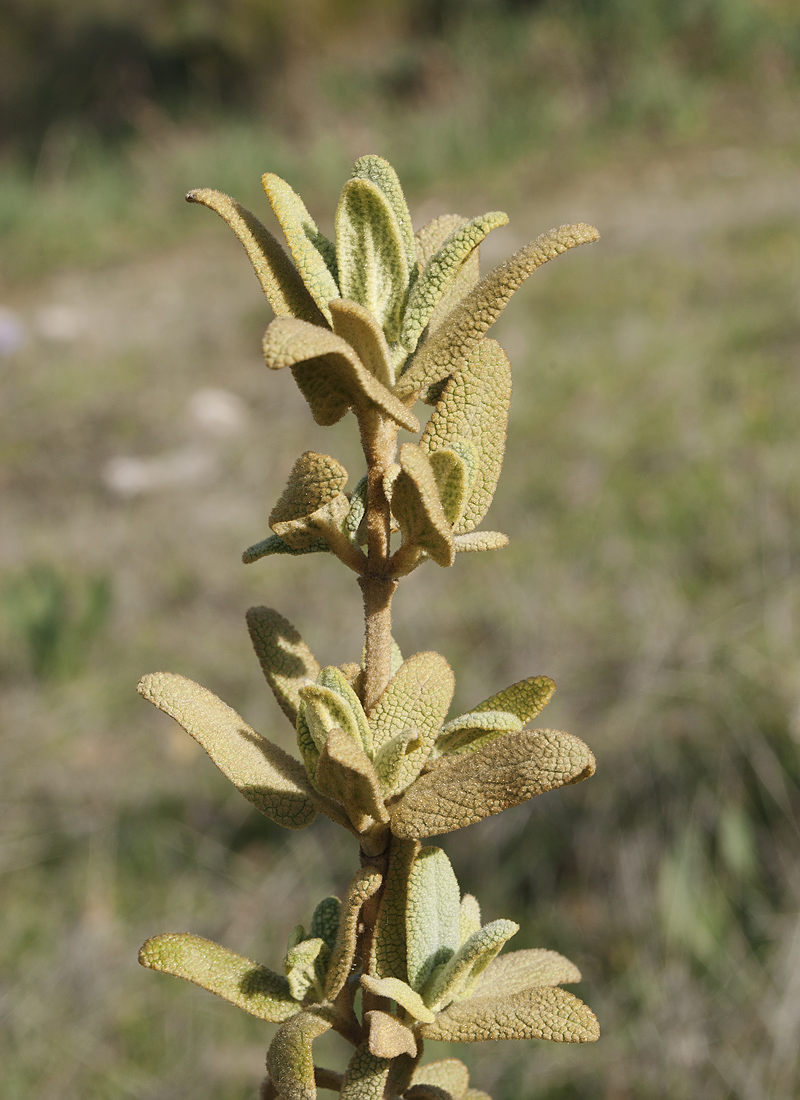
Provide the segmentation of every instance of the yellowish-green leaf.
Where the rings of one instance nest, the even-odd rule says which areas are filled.
[[[429,1085],[443,1089],[455,1100],[461,1100],[468,1086],[469,1080],[469,1073],[467,1067],[460,1060],[453,1058],[446,1058],[420,1066],[415,1070],[412,1079],[412,1087],[420,1085]]]
[[[294,626],[274,609],[263,607],[252,607],[247,612],[246,619],[251,640],[265,677],[278,703],[294,726],[301,701],[299,691],[301,687],[315,680],[320,671],[320,666]]]
[[[341,915],[342,904],[337,896],[331,895],[321,900],[315,908],[312,918],[310,929],[310,937],[319,937],[325,942],[328,948],[332,951],[336,942]]]
[[[524,724],[515,714],[500,710],[495,711],[471,712],[452,720],[444,725],[436,745],[437,753],[447,753],[473,751],[484,744],[507,733],[518,732]]]
[[[480,977],[475,990],[475,997],[503,997],[532,988],[552,986],[581,981],[581,974],[577,967],[563,956],[554,951],[543,949],[526,949],[505,954],[493,960]]]
[[[415,245],[418,264],[423,268],[427,265],[448,238],[460,227],[466,224],[469,219],[457,214],[446,214],[435,217],[415,232]]]
[[[316,538],[312,542],[300,549],[291,546],[277,535],[273,534],[247,548],[242,555],[243,564],[251,564],[263,557],[278,554],[297,556],[311,553],[330,552],[329,542],[324,538]]]
[[[507,711],[517,716],[523,724],[529,722],[540,713],[551,699],[556,687],[555,682],[548,676],[536,676],[520,681],[493,695],[474,708],[474,712]]]
[[[323,939],[316,937],[305,939],[290,947],[284,960],[284,968],[292,997],[301,1003],[310,991],[314,991],[313,999],[320,1002],[323,998],[322,989],[330,952]]]
[[[489,1040],[538,1038],[561,1042],[584,1042],[596,1040],[599,1036],[599,1027],[595,1016],[587,1006],[572,994],[556,986],[529,990],[506,997],[472,999],[455,1003],[437,1016],[434,1023],[422,1027],[422,1034],[427,1039],[449,1042],[468,1042]]]
[[[342,730],[363,750],[363,743],[357,714],[350,700],[344,697],[342,693],[320,684],[319,677],[317,683],[304,686],[299,690],[302,702],[299,713],[302,717],[319,751],[323,749],[330,731],[335,728]],[[349,687],[343,674],[337,669],[342,681]]]
[[[381,190],[391,207],[397,222],[406,255],[409,271],[415,271],[417,264],[417,254],[412,221],[400,182],[392,165],[383,158],[376,155],[366,155],[356,160],[351,174],[352,178],[369,180]]]
[[[597,230],[585,224],[575,224],[549,231],[515,253],[482,279],[449,315],[446,321],[421,346],[398,381],[396,392],[402,395],[410,395],[439,380],[463,369],[480,339],[497,318],[518,287],[543,263],[578,245],[595,241],[600,237]]]
[[[420,995],[416,992],[404,981],[395,977],[379,978],[368,975],[362,975],[361,984],[366,991],[380,997],[396,1001],[403,1009],[420,1022],[432,1022],[435,1016],[425,1004]]]
[[[423,993],[425,1001],[435,1011],[454,1000],[469,996],[473,991],[480,975],[500,951],[505,944],[519,929],[519,925],[512,921],[500,919],[495,921],[476,931],[462,944],[448,961],[434,971]]]
[[[430,453],[428,457],[436,481],[438,493],[447,523],[452,527],[457,524],[463,512],[470,488],[468,468],[457,452],[446,448]]]
[[[340,295],[336,277],[336,256],[334,244],[321,233],[298,194],[282,178],[267,172],[262,178],[262,185],[276,217],[282,228],[299,274],[318,307],[330,323],[331,317],[328,302]]]
[[[371,758],[373,750],[373,737],[371,727],[368,721],[360,700],[343,672],[335,666],[328,666],[320,671],[316,682],[319,686],[335,692],[342,698],[347,705],[355,720],[356,728],[355,737],[366,753]],[[348,727],[347,732],[352,732]]]
[[[395,835],[403,837],[428,837],[456,830],[521,803],[533,796],[555,788],[581,781],[595,773],[595,760],[587,746],[575,736],[556,730],[523,730],[492,741],[474,752],[438,758],[432,770],[418,779],[405,793],[392,816],[391,828]]]
[[[409,874],[419,847],[418,842],[393,838],[391,843],[385,887],[381,899],[373,937],[369,973],[378,977],[393,977],[407,982],[406,919]]]
[[[343,189],[336,215],[336,236],[340,291],[342,296],[364,305],[377,319],[390,342],[397,338],[410,277],[409,265],[402,232],[391,204],[381,189],[368,179],[348,180]]]
[[[460,890],[450,862],[442,849],[434,847],[421,848],[413,864],[409,875],[406,920],[408,969],[408,984],[416,991],[421,991],[436,966],[449,960],[458,948],[459,932]]]
[[[401,791],[418,776],[432,752],[436,737],[452,700],[455,684],[453,673],[445,658],[433,652],[424,652],[414,655],[403,663],[378,700],[370,715],[370,719],[376,751],[400,734],[408,730],[417,731],[402,758],[395,783],[390,793],[395,794]]]
[[[400,447],[399,462],[401,469],[393,484],[391,494],[391,508],[403,534],[403,546],[399,552],[401,556],[416,547],[425,550],[429,556],[441,566],[453,565],[454,551],[452,530],[443,509],[433,469],[426,453],[417,444],[405,443]]]
[[[360,543],[367,540],[359,538],[359,530],[366,508],[368,479],[365,474],[357,484],[351,495],[349,512],[341,529],[352,542]]]
[[[240,716],[211,692],[182,676],[168,673],[156,673],[143,677],[138,686],[139,693],[176,720],[206,751],[218,768],[254,806],[273,821],[288,828],[303,828],[312,822],[316,814],[314,794],[302,765],[273,743],[257,734]]]
[[[492,1100],[491,1096],[483,1090],[469,1088],[464,1094],[462,1100]]]
[[[481,927],[481,913],[479,903],[473,895],[466,894],[461,898],[459,924],[459,946],[463,945],[474,933],[479,931]]]
[[[370,372],[381,384],[390,389],[394,384],[394,372],[391,361],[389,348],[384,332],[374,315],[364,305],[343,298],[330,302],[330,308],[334,333],[352,346],[361,361]]]
[[[385,797],[390,797],[399,786],[401,772],[406,756],[420,747],[419,731],[414,726],[397,734],[388,741],[381,745],[374,758],[374,765],[381,784]]]
[[[378,778],[371,762],[361,746],[349,735],[335,728],[329,732],[316,768],[315,781],[321,792],[342,805],[345,809],[355,830],[360,834],[368,831],[376,823],[387,823],[389,814],[385,808]]]
[[[255,962],[202,937],[186,933],[168,933],[153,937],[144,944],[139,953],[139,963],[155,971],[171,974],[196,984],[255,1016],[273,1023],[285,1021],[298,1012],[300,1006],[291,998],[288,980]]]
[[[270,525],[277,535],[293,548],[302,549],[311,545],[321,537],[325,537],[326,529],[340,527],[349,511],[350,503],[343,490],[348,478],[347,471],[332,456],[306,451],[294,464],[286,488],[273,509],[269,519]]]
[[[478,470],[454,532],[457,536],[472,531],[484,517],[491,503],[502,466],[511,393],[511,370],[508,358],[502,348],[493,340],[483,339],[476,344],[461,368],[447,384],[420,440],[420,449],[428,453],[443,449],[458,450],[459,443],[464,441],[473,447],[478,457]]]
[[[382,876],[377,869],[366,866],[358,871],[349,885],[338,927],[336,941],[332,949],[325,985],[325,992],[328,1000],[333,1001],[344,986],[353,965],[356,948],[360,913],[363,904],[377,892],[382,882]]]
[[[340,1100],[383,1100],[390,1064],[389,1059],[377,1057],[370,1052],[368,1039],[355,1050],[345,1072],[340,1093]]]
[[[312,1047],[313,1040],[331,1029],[332,1014],[320,1009],[309,1009],[299,1013],[280,1027],[267,1052],[267,1069],[280,1095],[286,1100],[316,1100],[316,1091]]]
[[[270,324],[265,333],[262,347],[267,366],[273,369],[291,368],[318,424],[334,424],[340,419],[351,405],[358,407],[373,406],[411,432],[419,431],[419,422],[406,406],[373,376],[349,344],[332,332],[293,318],[279,317]]]
[[[254,268],[267,300],[277,316],[287,315],[318,325],[325,325],[325,319],[296,269],[276,239],[251,212],[224,193],[206,188],[191,191],[186,195],[187,201],[203,205],[217,212],[232,229],[244,247]]]
[[[472,253],[491,230],[508,222],[508,216],[501,212],[490,212],[455,228],[427,264],[410,293],[403,319],[399,342],[409,354],[413,352],[422,333],[431,320],[435,308],[453,283]]]
[[[454,547],[456,552],[478,552],[505,548],[509,542],[508,536],[500,532],[478,531],[473,531],[469,533],[454,536]]]
[[[370,1010],[363,1015],[368,1028],[369,1052],[379,1058],[392,1059],[404,1054],[415,1057],[417,1053],[417,1045],[413,1032],[392,1015],[378,1010]]]

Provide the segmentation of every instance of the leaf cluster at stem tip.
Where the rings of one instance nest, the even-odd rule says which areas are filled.
[[[551,950],[531,949],[499,954],[519,926],[501,918],[482,925],[478,901],[461,892],[445,851],[419,842],[469,825],[545,792],[593,775],[595,757],[580,739],[560,730],[530,727],[556,688],[548,676],[531,676],[472,706],[468,712],[448,718],[455,685],[446,659],[433,651],[403,657],[391,633],[391,599],[401,579],[428,560],[451,567],[457,553],[501,549],[509,541],[503,533],[478,530],[492,502],[503,460],[511,387],[509,358],[486,333],[513,294],[537,267],[574,246],[598,239],[594,227],[578,223],[549,231],[481,277],[478,247],[489,232],[508,221],[499,211],[468,219],[448,213],[415,231],[397,175],[385,159],[367,155],[357,161],[338,201],[333,241],[325,237],[290,184],[268,172],[261,181],[289,251],[253,214],[222,192],[201,188],[186,197],[219,213],[243,244],[275,317],[264,333],[262,352],[269,369],[290,369],[316,423],[330,426],[353,410],[364,453],[365,473],[348,489],[349,474],[333,456],[306,451],[298,458],[268,520],[272,533],[243,552],[246,564],[274,554],[332,553],[357,574],[364,605],[365,642],[360,660],[322,668],[293,625],[274,609],[255,606],[246,614],[250,636],[267,682],[296,733],[299,759],[260,734],[213,693],[178,674],[154,673],[141,679],[139,693],[178,721],[253,806],[281,827],[303,829],[321,812],[358,838],[361,865],[342,898],[323,898],[307,925],[293,928],[280,973],[191,932],[153,936],[140,950],[140,963],[197,984],[279,1028],[269,1047],[261,1099],[314,1100],[318,1087],[337,1091],[344,1100],[489,1100],[470,1085],[466,1067],[454,1057],[421,1065],[424,1039],[452,1042],[533,1038],[580,1043],[598,1038],[598,1023],[589,1008],[561,985],[581,980],[575,965]],[[332,1029],[356,1047],[344,1075],[314,1065],[311,1044]],[[423,429],[415,411],[418,400],[433,408]]]

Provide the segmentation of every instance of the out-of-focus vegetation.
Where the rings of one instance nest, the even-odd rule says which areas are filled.
[[[536,273],[497,329],[516,371],[508,460],[489,522],[512,537],[510,549],[410,580],[397,608],[401,648],[441,650],[456,667],[460,709],[531,672],[553,675],[560,689],[543,718],[586,739],[599,759],[592,783],[539,800],[445,842],[464,888],[478,890],[488,919],[503,913],[522,924],[517,946],[548,945],[577,960],[604,1036],[591,1050],[530,1043],[471,1049],[477,1080],[497,1099],[540,1096],[549,1100],[793,1100],[800,1091],[800,580],[800,196],[797,5],[739,0],[500,2],[137,4],[8,0],[3,7],[0,334],[3,536],[0,542],[0,785],[0,1055],[2,1100],[246,1100],[260,1077],[269,1028],[190,988],[139,970],[135,950],[154,931],[191,929],[276,966],[290,925],[325,891],[341,891],[354,854],[324,822],[287,839],[235,794],[187,739],[134,695],[139,674],[164,667],[203,682],[288,748],[293,739],[249,652],[242,613],[252,602],[274,605],[296,622],[324,663],[358,657],[359,593],[335,565],[298,560],[239,565],[238,552],[267,533],[266,517],[300,448],[330,450],[356,475],[347,431],[314,429],[290,379],[265,372],[257,348],[269,314],[245,258],[220,222],[181,200],[188,186],[221,186],[264,214],[259,174],[277,170],[326,212],[353,157],[377,151],[397,164],[418,222],[450,206],[467,215],[508,207],[513,222],[484,246],[484,267],[548,226],[577,218],[599,225],[603,241]],[[464,620],[463,588],[485,593],[485,606]],[[321,567],[331,586],[324,609],[314,597]]]

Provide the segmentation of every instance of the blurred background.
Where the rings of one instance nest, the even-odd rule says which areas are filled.
[[[273,225],[258,178],[277,171],[301,192],[326,233],[353,158],[377,151],[397,166],[417,225],[440,213],[507,209],[513,220],[483,245],[484,268],[552,225],[583,219],[600,227],[602,242],[560,258],[531,277],[495,329],[516,367],[507,466],[486,525],[511,535],[510,549],[418,571],[396,599],[396,634],[404,653],[437,648],[455,665],[462,711],[517,678],[546,672],[560,685],[544,723],[579,734],[598,755],[597,777],[444,839],[463,886],[481,897],[486,918],[511,917],[522,925],[512,947],[555,947],[577,962],[604,1035],[592,1048],[507,1042],[455,1048],[495,1099],[600,1100],[792,1100],[800,1091],[800,648],[800,8],[792,0],[175,0],[3,0],[0,12],[0,342],[3,521],[0,542],[1,785],[0,1021],[3,1100],[243,1100],[254,1096],[272,1029],[188,985],[140,970],[135,953],[146,936],[168,930],[194,930],[280,969],[287,932],[327,892],[341,892],[353,867],[353,846],[325,821],[290,835],[255,814],[182,731],[135,696],[137,677],[158,668],[183,673],[214,689],[261,731],[290,748],[293,734],[270,696],[248,644],[242,615],[251,603],[273,605],[295,622],[323,664],[359,657],[359,590],[342,567],[323,556],[240,565],[240,551],[266,534],[268,514],[300,450],[328,450],[360,477],[352,420],[319,430],[286,374],[266,375],[258,345],[270,313],[239,243],[211,212],[182,203],[190,186],[226,189]]]

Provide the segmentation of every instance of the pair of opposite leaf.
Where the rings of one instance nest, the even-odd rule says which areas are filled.
[[[284,180],[268,172],[262,184],[288,244],[292,259],[253,214],[220,192],[202,188],[186,197],[218,212],[242,241],[276,317],[265,333],[262,352],[272,369],[290,367],[319,424],[334,424],[352,407],[360,418],[376,414],[413,433],[421,428],[410,407],[420,395],[437,407],[419,443],[402,445],[396,466],[386,474],[393,513],[405,541],[394,570],[400,576],[426,557],[448,566],[457,550],[479,551],[505,546],[507,538],[495,532],[472,533],[489,508],[501,466],[510,396],[510,369],[503,349],[483,336],[517,288],[539,265],[574,246],[598,239],[596,229],[582,224],[561,227],[539,237],[480,280],[478,250],[488,231],[507,222],[506,214],[494,211],[469,221],[453,214],[436,218],[414,234],[406,201],[393,168],[379,156],[360,157],[342,192],[336,214],[335,243],[321,234],[301,199]],[[273,553],[298,554],[331,550],[357,571],[363,567],[358,547],[359,491],[345,497],[346,472],[329,456],[303,456],[269,522],[275,534],[245,551],[245,562]]]
[[[547,791],[593,775],[595,759],[583,741],[560,730],[523,728],[545,707],[556,685],[547,677],[531,677],[495,694],[465,714],[445,722],[454,689],[454,676],[445,658],[433,652],[418,653],[404,661],[395,645],[392,678],[368,715],[359,698],[362,669],[358,664],[322,668],[292,625],[272,608],[252,608],[247,615],[251,639],[269,685],[295,729],[303,763],[251,729],[243,719],[212,693],[182,676],[160,672],[143,678],[138,691],[181,724],[203,747],[217,766],[256,808],[282,827],[303,828],[311,823],[319,810],[380,851],[388,832],[401,839],[422,838],[457,830]]]
[[[272,1094],[288,1100],[314,1100],[317,1083],[338,1090],[345,1100],[368,1100],[396,1093],[415,1100],[476,1100],[480,1094],[469,1092],[466,1068],[454,1058],[416,1067],[423,1039],[454,1042],[539,1038],[563,1042],[590,1042],[598,1037],[597,1021],[586,1005],[560,985],[581,980],[577,968],[558,953],[538,948],[498,955],[519,926],[500,919],[482,927],[478,902],[470,894],[461,898],[455,875],[443,850],[400,840],[393,847],[384,883],[376,868],[363,867],[352,881],[343,904],[335,897],[324,898],[315,909],[308,934],[301,925],[291,933],[282,975],[203,938],[186,934],[167,934],[147,940],[140,953],[141,964],[195,983],[256,1016],[281,1025],[266,1054]],[[346,1035],[357,1048],[342,1078],[314,1066],[312,1041],[332,1028]],[[360,970],[355,959],[361,906],[384,885],[367,973]],[[351,1007],[357,986],[373,999],[360,1024],[340,1006]],[[392,1088],[391,1074],[404,1071],[403,1082]]]

